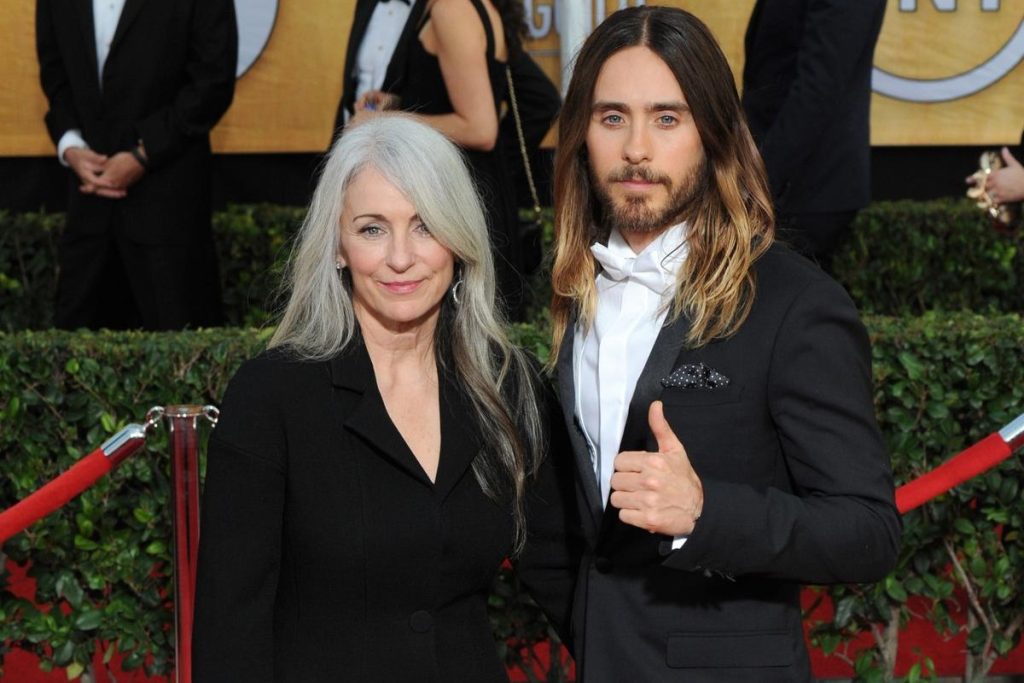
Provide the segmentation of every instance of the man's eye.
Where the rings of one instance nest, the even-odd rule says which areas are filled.
[[[658,117],[658,121],[660,125],[666,126],[673,125],[677,120],[676,116],[665,114]]]
[[[617,125],[623,122],[623,117],[618,114],[607,114],[604,119],[605,123]]]

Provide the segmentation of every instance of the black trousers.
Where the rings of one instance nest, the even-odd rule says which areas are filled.
[[[77,234],[73,228],[66,230],[59,245],[59,271],[54,325],[61,329],[89,328],[166,330],[223,325],[223,318],[216,258],[212,240],[206,239],[204,243],[184,245],[160,245],[140,244],[125,238],[119,211],[113,211],[110,228],[103,234]]]

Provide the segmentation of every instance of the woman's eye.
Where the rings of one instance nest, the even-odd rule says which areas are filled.
[[[375,236],[383,233],[383,231],[381,227],[375,224],[369,224],[360,228],[358,232],[363,235],[371,236]]]
[[[432,234],[428,226],[420,222],[414,229],[418,232],[425,235],[430,235]]]

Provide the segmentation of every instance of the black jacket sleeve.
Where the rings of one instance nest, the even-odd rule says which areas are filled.
[[[808,0],[809,5],[797,59],[797,72],[782,106],[759,145],[766,164],[773,193],[777,198],[815,149],[820,132],[826,129],[845,100],[844,93],[858,64],[867,49],[873,53],[880,25],[880,14],[885,10],[885,0]]]
[[[209,443],[205,484],[202,498],[200,546],[198,560],[193,641],[193,682],[205,683],[235,680],[273,682],[273,614],[282,550],[282,532],[285,495],[285,443],[280,413],[265,389],[266,368],[251,360],[232,378],[222,404],[221,417]]]
[[[518,575],[530,594],[542,609],[564,644],[571,645],[569,630],[572,601],[583,542],[575,497],[574,468],[571,446],[559,405],[551,388],[544,383],[541,400],[547,423],[547,451],[535,477],[528,479],[526,493],[527,538],[525,548],[514,564]]]
[[[733,482],[704,480],[704,510],[685,546],[671,553],[663,564],[679,569],[712,571],[728,576],[752,574],[805,583],[871,582],[881,579],[896,565],[902,523],[896,509],[890,462],[874,416],[869,339],[846,292],[832,280],[816,279],[793,300],[776,336],[769,374],[768,405],[792,485],[790,492],[774,488],[763,490]]]
[[[40,83],[50,106],[45,116],[45,122],[51,138],[56,145],[64,133],[71,129],[80,129],[81,125],[76,118],[70,79],[58,41],[53,21],[53,10],[51,0],[36,0],[36,45],[40,71]]]
[[[227,110],[233,98],[237,63],[238,37],[233,0],[202,0],[195,3],[190,37],[189,54],[182,85],[169,105],[150,112],[135,124],[138,137],[143,141],[151,168],[156,168],[178,155],[189,137],[206,136]]]

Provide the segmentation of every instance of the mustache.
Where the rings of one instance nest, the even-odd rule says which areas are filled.
[[[662,173],[658,173],[645,166],[633,166],[629,167],[624,167],[610,173],[607,178],[607,182],[629,182],[638,181],[662,184],[670,187],[672,183],[668,175]]]

